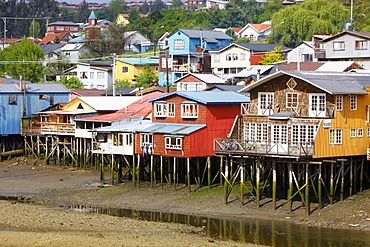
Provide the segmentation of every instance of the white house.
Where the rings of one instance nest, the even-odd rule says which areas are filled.
[[[74,44],[67,44],[62,48],[61,49],[61,54],[63,59],[67,60],[71,63],[77,63],[81,55],[88,53],[92,50],[91,49],[87,44],[81,43],[76,43]]]
[[[266,40],[267,36],[271,33],[272,29],[271,28],[271,23],[269,22],[264,22],[266,23],[257,24],[249,23],[241,29],[238,33],[239,37],[242,38],[247,38],[251,40],[252,41],[262,40]]]
[[[193,73],[189,73],[175,81],[175,83],[177,86],[177,91],[202,91],[208,87],[209,85],[220,84],[225,84],[226,82],[225,80],[213,74],[205,74]]]
[[[307,41],[303,41],[305,42],[302,42],[290,51],[287,54],[287,61],[288,63],[293,62],[317,62],[318,60],[315,56],[315,48],[312,42]]]
[[[81,63],[81,62],[77,64],[76,72],[78,79],[84,84],[84,88],[93,89],[108,89],[112,84],[112,66],[113,68],[112,62],[99,62]]]

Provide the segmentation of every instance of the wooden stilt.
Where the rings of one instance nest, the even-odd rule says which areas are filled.
[[[59,137],[55,138],[58,140],[56,140],[57,150],[57,164],[59,167],[60,163],[60,148],[59,141]]]
[[[340,171],[341,175],[341,187],[340,196],[340,200],[343,201],[344,199],[344,161],[342,161],[341,164],[341,173]]]
[[[211,177],[211,158],[209,155],[207,158],[208,175],[208,186],[210,190],[211,188],[211,182],[212,184]]]
[[[226,157],[225,168],[224,184],[224,200],[226,205],[228,201],[228,186],[229,188],[228,181],[228,176],[229,178],[228,169],[229,169],[228,166],[227,158]]]
[[[306,182],[305,193],[305,207],[306,215],[309,215],[310,213],[310,209],[309,192],[310,183],[309,180],[309,164],[307,161],[306,165],[305,178]]]
[[[330,205],[332,205],[334,200],[334,163],[331,163],[330,176],[330,184],[329,197]]]
[[[290,161],[288,164],[288,168],[289,184],[288,195],[288,199],[289,203],[288,201],[289,209],[288,207],[289,212],[292,212],[293,200],[292,196],[293,194],[293,177],[292,164]]]
[[[168,170],[167,168],[168,172],[168,184],[170,185],[172,182],[171,166],[171,160],[168,156],[167,159],[167,166]]]
[[[41,155],[40,144],[40,137],[41,136],[37,135],[37,156],[39,159]]]
[[[191,191],[190,176],[190,158],[187,158],[187,179],[188,189],[190,193]]]
[[[161,187],[162,191],[164,189],[163,182],[163,156],[160,156],[160,179]]]
[[[175,191],[177,190],[177,179],[175,178],[177,178],[176,174],[177,176],[176,172],[177,174],[176,167],[176,157],[173,157],[173,163],[174,161],[173,166],[173,179],[174,183]]]
[[[104,180],[104,165],[103,154],[101,154],[100,170],[100,182],[102,182],[103,184]]]
[[[220,159],[220,179],[219,177],[220,181],[220,186],[224,185],[223,184],[223,180],[222,182],[223,179],[222,177],[223,167],[223,157],[221,154]]]
[[[114,156],[112,152],[111,157],[111,184],[114,185]]]
[[[141,162],[140,158],[140,154],[136,155],[138,156],[137,171],[136,170],[137,178],[137,187],[139,187],[140,177],[140,162]]]
[[[363,190],[363,175],[364,171],[363,171],[365,160],[364,162],[364,158],[362,158],[360,169],[360,186],[359,191],[362,192]]]
[[[272,191],[273,207],[275,211],[276,209],[276,163],[274,159],[272,162],[273,176],[272,187]]]
[[[198,188],[202,187],[201,186],[201,179],[200,166],[200,162],[198,157],[196,158],[197,172],[197,180]]]
[[[258,158],[256,165],[256,196],[257,208],[261,207],[260,206],[260,161]]]
[[[244,174],[245,176],[244,171],[244,165],[242,160],[242,164],[240,166],[240,199],[242,204],[244,204]]]
[[[153,155],[151,155],[150,158],[150,177],[151,185],[152,189],[154,187],[154,183],[153,178],[154,178],[153,174],[154,176],[153,161]]]
[[[350,161],[350,183],[349,196],[352,196],[353,190],[353,160],[351,156]]]
[[[134,153],[132,156],[132,180],[133,186],[135,186],[136,178],[136,156]]]
[[[322,207],[322,165],[321,163],[317,165],[319,166],[318,169],[318,185],[317,183],[318,187],[318,209],[320,210]]]

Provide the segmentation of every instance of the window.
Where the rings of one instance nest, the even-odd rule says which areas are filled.
[[[309,95],[309,116],[312,117],[325,117],[326,115],[326,95],[324,94],[318,94],[314,93]]]
[[[141,134],[140,143],[141,147],[146,146],[152,146],[153,144],[153,136],[150,134]]]
[[[122,73],[128,73],[129,70],[127,66],[123,66],[122,69]]]
[[[246,54],[245,53],[241,53],[240,56],[240,60],[242,61],[246,61]]]
[[[355,49],[358,50],[366,50],[367,48],[367,41],[365,40],[359,40],[355,41]]]
[[[306,62],[312,62],[313,60],[313,54],[303,54],[303,61]]]
[[[273,113],[274,98],[274,94],[272,93],[258,93],[258,104],[259,114],[264,115],[269,115]]]
[[[233,53],[233,61],[237,61],[238,59],[238,54],[237,53]]]
[[[50,97],[50,105],[54,105],[54,94],[51,94]]]
[[[182,137],[170,136],[166,136],[165,139],[165,148],[168,149],[174,149],[181,150],[182,148]]]
[[[60,26],[57,26],[56,29],[58,31],[64,31],[64,27]]]
[[[104,72],[97,72],[97,79],[104,79]]]
[[[268,124],[264,123],[244,123],[244,139],[247,141],[261,143],[268,143],[268,130],[269,132]]]
[[[363,137],[364,136],[364,132],[363,128],[358,128],[357,131],[357,136],[359,137]]]
[[[80,79],[87,79],[87,72],[86,71],[82,71],[81,73],[80,71]]]
[[[215,63],[219,63],[220,61],[220,54],[214,54],[214,61]]]
[[[333,42],[333,50],[336,51],[341,51],[345,50],[345,45],[344,41],[336,41],[338,42]]]
[[[370,137],[370,128],[368,128],[367,131],[367,137]]]
[[[155,66],[155,71],[158,72],[159,70],[159,66]]]
[[[350,138],[355,138],[356,136],[356,129],[350,129]]]
[[[175,39],[174,42],[174,50],[184,50],[185,46],[185,41],[181,39]]]
[[[286,107],[289,108],[297,108],[298,106],[298,93],[288,93],[290,92],[286,93]]]
[[[185,102],[181,104],[181,117],[184,118],[197,118],[198,116],[198,105],[196,103],[190,102]]]
[[[15,94],[10,94],[9,97],[9,105],[16,105],[17,103],[17,95]]]
[[[166,117],[167,109],[167,103],[165,102],[155,102],[154,105],[154,116],[157,117]]]
[[[94,72],[90,72],[90,79],[94,79]]]
[[[336,110],[338,111],[342,111],[343,109],[343,95],[337,95],[336,98]]]
[[[226,54],[226,61],[231,61],[232,59],[232,54],[228,53],[230,54]]]
[[[329,144],[333,145],[336,144],[342,144],[342,129],[330,129],[329,132]]]
[[[351,95],[350,98],[350,110],[356,110],[357,108],[357,95]]]
[[[168,103],[167,108],[168,111],[167,116],[170,117],[175,117],[175,104],[173,103]]]
[[[76,27],[70,27],[70,30],[73,31],[78,31],[78,28]]]
[[[313,145],[314,141],[315,135],[318,129],[318,126],[314,125],[306,125],[294,124],[292,127],[292,144],[295,145],[305,145],[309,146]]]

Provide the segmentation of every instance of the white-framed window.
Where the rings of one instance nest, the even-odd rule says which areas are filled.
[[[183,137],[181,136],[165,136],[165,148],[168,149],[172,149],[181,150],[182,148],[182,141]]]
[[[370,137],[370,128],[367,128],[367,137]]]
[[[356,40],[355,43],[355,49],[358,50],[366,50],[367,48],[367,41],[365,40]]]
[[[94,72],[90,72],[90,79],[94,79]]]
[[[218,53],[216,54],[214,54],[214,61],[215,63],[219,63],[220,61],[220,54]]]
[[[259,114],[262,115],[269,115],[273,114],[274,98],[274,93],[267,93],[262,92],[258,93],[258,106]]]
[[[123,138],[124,144],[127,146],[132,146],[133,144],[133,135],[130,133],[125,133]]]
[[[9,105],[17,105],[17,95],[15,94],[10,94],[9,97],[8,101],[9,99]]]
[[[233,54],[230,53],[226,54],[226,61],[232,61],[232,55]]]
[[[356,129],[352,128],[350,130],[350,138],[356,138]]]
[[[87,71],[83,71],[81,72],[80,73],[80,79],[87,79]]]
[[[167,108],[167,116],[170,117],[175,117],[175,103],[168,103]]]
[[[122,66],[122,73],[128,73],[129,69],[127,66]]]
[[[241,53],[240,56],[240,60],[242,61],[246,61],[246,54],[245,53]]]
[[[155,102],[154,105],[154,116],[157,117],[166,117],[167,115],[167,103],[165,102]]]
[[[151,134],[141,134],[140,137],[140,145],[141,147],[146,146],[151,146],[149,147],[153,146],[153,135]]]
[[[364,129],[362,128],[358,128],[357,131],[357,137],[361,137],[360,138],[364,136]]]
[[[238,54],[237,53],[233,53],[232,56],[232,60],[234,61],[238,61]]]
[[[286,95],[286,108],[297,108],[298,106],[298,93],[287,92]]]
[[[357,110],[357,95],[350,95],[350,110]]]
[[[343,41],[337,41],[333,42],[333,50],[336,51],[341,51],[345,50],[345,42]]]
[[[184,50],[185,48],[185,41],[182,39],[175,39],[174,42],[174,50]]]
[[[313,93],[309,95],[309,116],[312,117],[325,117],[326,115],[326,96],[325,94]]]
[[[329,132],[329,144],[333,145],[336,144],[342,144],[342,129],[330,129]]]
[[[343,109],[343,95],[337,95],[336,98],[336,110],[338,111],[342,111]]]
[[[104,72],[97,72],[97,79],[104,79]]]
[[[198,116],[198,104],[194,102],[185,102],[181,103],[181,117],[184,118],[197,118]]]

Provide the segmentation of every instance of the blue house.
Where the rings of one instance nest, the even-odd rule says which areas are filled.
[[[2,146],[4,151],[9,148],[11,149],[16,140],[20,139],[22,121],[25,119],[30,119],[38,112],[59,102],[68,102],[69,100],[70,91],[62,84],[36,84],[28,82],[21,82],[17,83],[0,83],[0,146]]]
[[[218,31],[200,30],[179,29],[168,36],[168,51],[165,51],[160,54],[160,62],[159,83],[162,87],[168,83],[173,84],[178,79],[191,72],[194,73],[211,73],[211,60],[208,52],[209,50],[218,49],[230,45],[232,38],[222,32]]]

